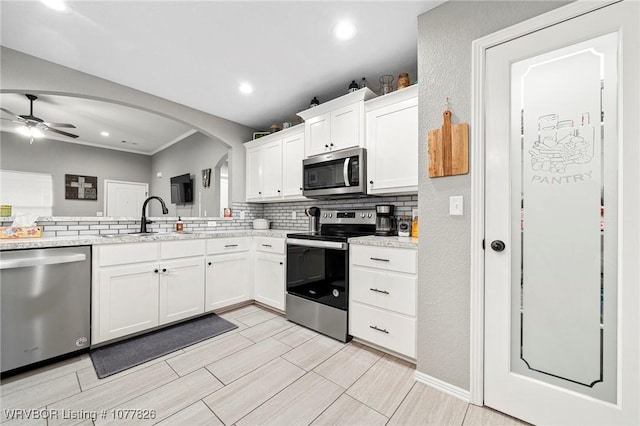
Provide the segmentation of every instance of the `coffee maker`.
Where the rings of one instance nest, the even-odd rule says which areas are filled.
[[[395,205],[376,205],[376,226],[375,235],[380,236],[392,236],[396,234],[396,229],[394,217],[394,213]]]
[[[305,208],[305,213],[309,218],[309,233],[319,233],[319,229],[320,209],[317,207],[311,207],[306,209]]]

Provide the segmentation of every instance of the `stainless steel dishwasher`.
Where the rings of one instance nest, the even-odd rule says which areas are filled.
[[[90,298],[91,276],[91,250],[89,246],[37,249],[9,250],[0,252],[1,350],[0,365],[2,373],[34,363],[87,348],[90,342]]]

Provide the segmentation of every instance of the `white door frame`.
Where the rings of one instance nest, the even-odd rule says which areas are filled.
[[[484,86],[485,76],[485,55],[487,49],[514,39],[609,5],[620,0],[594,1],[579,0],[569,4],[473,41],[472,46],[472,101],[471,124],[471,226],[470,303],[470,403],[482,406],[484,399],[484,256],[483,242],[485,233],[485,154],[485,104]]]

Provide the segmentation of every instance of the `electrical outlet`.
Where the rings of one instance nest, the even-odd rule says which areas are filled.
[[[297,218],[297,214],[296,211],[292,211],[291,218],[295,220]]]
[[[208,221],[207,224],[207,226],[211,227],[215,227],[217,226],[217,222],[215,221]]]
[[[245,213],[246,212],[242,211],[240,213],[240,219],[243,220],[245,219]]]

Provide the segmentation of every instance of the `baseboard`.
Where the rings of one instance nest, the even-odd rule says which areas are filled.
[[[438,390],[453,396],[466,402],[470,402],[470,391],[463,389],[428,375],[420,372],[416,371],[414,375],[415,380]]]

